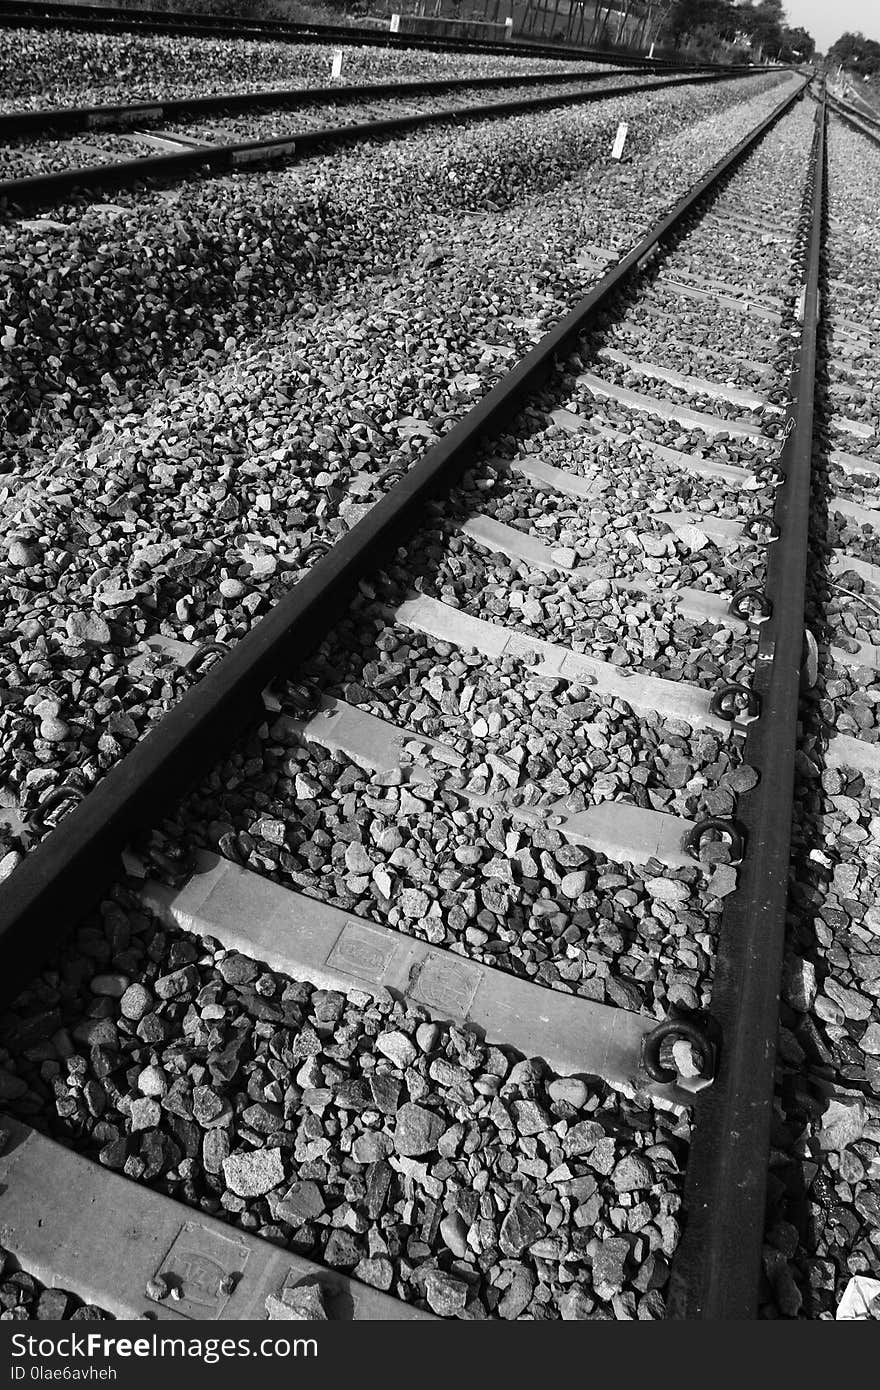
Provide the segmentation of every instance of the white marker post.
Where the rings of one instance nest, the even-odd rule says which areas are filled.
[[[400,23],[400,14],[392,14],[390,22],[390,33],[396,33],[399,31]]]
[[[508,16],[505,20],[505,38],[508,39],[512,38],[513,26],[513,18]]]
[[[331,71],[331,79],[336,79],[341,76],[343,59],[343,50],[336,50],[333,55]]]
[[[652,41],[649,52],[647,56],[649,59],[653,58],[655,43],[656,42]]]
[[[618,127],[611,154],[611,158],[619,160],[623,152],[628,130],[628,124],[625,122],[621,122]]]

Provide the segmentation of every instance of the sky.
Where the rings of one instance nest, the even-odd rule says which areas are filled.
[[[824,52],[845,32],[861,32],[867,37],[880,42],[880,0],[800,0],[783,0],[789,24],[794,27],[803,27],[814,37],[819,51]]]

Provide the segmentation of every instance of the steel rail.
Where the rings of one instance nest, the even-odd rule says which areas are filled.
[[[549,44],[519,39],[462,39],[449,36],[396,33],[376,28],[264,19],[238,19],[234,16],[147,10],[115,10],[111,7],[76,4],[58,5],[29,3],[25,0],[14,0],[11,5],[0,4],[0,27],[23,27],[32,23],[39,27],[68,27],[77,29],[193,36],[237,37],[278,40],[296,43],[322,42],[449,51],[479,52],[566,59],[579,55],[600,62],[627,62],[659,69],[676,64],[677,60],[653,59],[618,51]]]
[[[756,1315],[764,1227],[782,962],[787,908],[808,544],[817,334],[825,184],[825,102],[820,93],[814,135],[799,244],[805,255],[801,335],[790,381],[789,432],[777,462],[785,478],[777,493],[774,516],[781,533],[769,548],[766,593],[773,607],[770,617],[761,625],[753,687],[761,699],[761,716],[749,723],[741,756],[760,774],[756,788],[738,797],[737,817],[745,829],[747,846],[736,891],[725,902],[716,957],[710,1013],[721,1032],[720,1058],[714,1084],[698,1097],[686,1177],[684,1232],[672,1265],[667,1308],[671,1317],[693,1319],[753,1319]]]
[[[835,115],[874,143],[880,146],[880,119],[875,123],[868,117],[862,115],[829,95],[828,104]]]
[[[326,145],[375,139],[387,135],[396,135],[435,124],[502,117],[518,113],[607,100],[658,89],[740,79],[740,70],[733,72],[703,74],[692,77],[663,77],[607,89],[563,93],[385,117],[377,120],[304,130],[291,130],[288,135],[255,141],[244,141],[218,145],[189,147],[179,152],[128,159],[0,181],[0,206],[24,209],[48,205],[75,191],[82,194],[135,185],[150,179],[175,179],[190,173],[222,174],[278,157],[293,161]]]
[[[840,102],[847,110],[851,111],[869,124],[875,126],[880,124],[880,110],[861,99],[851,95],[849,98],[841,98]]]
[[[413,97],[448,90],[474,89],[479,90],[600,82],[612,77],[632,76],[632,69],[609,69],[595,74],[570,71],[549,74],[503,75],[338,85],[327,87],[298,87],[161,99],[143,99],[136,102],[6,112],[0,114],[0,139],[59,129],[67,131],[107,128],[140,120],[172,119],[204,112],[249,110],[265,106],[291,108],[312,104],[334,104],[390,97]]]
[[[414,530],[429,499],[449,488],[473,459],[480,443],[506,426],[520,411],[524,397],[538,388],[608,300],[659,246],[676,236],[703,199],[729,175],[805,90],[806,82],[784,98],[749,134],[711,168],[602,280],[457,424],[424,454],[352,530],[342,537],[234,648],[216,664],[13,871],[0,895],[0,952],[5,966],[0,983],[0,1003],[26,984],[54,946],[119,874],[118,856],[135,831],[165,814],[171,803],[203,774],[241,729],[261,716],[261,691],[281,672],[293,669],[326,634],[355,592],[357,583]]]
[[[866,100],[851,83],[848,90],[844,87],[843,93],[839,96],[831,94],[835,100],[872,123],[880,123],[880,109],[874,104]]]
[[[830,107],[838,107],[872,124],[880,124],[880,111],[874,108],[866,109],[859,109],[851,98],[844,95],[838,95],[832,92],[827,92],[827,100]],[[868,105],[859,99],[863,108]]]

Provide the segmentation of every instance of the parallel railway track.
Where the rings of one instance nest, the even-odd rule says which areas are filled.
[[[509,375],[423,457],[72,811],[28,853],[4,884],[0,929],[7,964],[5,1041],[24,1086],[3,1167],[5,1244],[25,1268],[122,1315],[188,1316],[194,1306],[185,1271],[199,1253],[224,1269],[204,1306],[217,1317],[273,1316],[317,1281],[333,1316],[553,1316],[658,1315],[656,1272],[671,1260],[666,1309],[675,1317],[754,1317],[757,1308],[802,674],[814,393],[825,180],[825,101],[820,93],[812,131],[799,89],[690,192]],[[293,1036],[305,1010],[325,1050],[297,1053],[297,1086],[284,1047],[246,1102],[211,1071],[221,1130],[200,1188],[194,1159],[169,1161],[158,1101],[172,1078],[168,1032],[135,1041],[136,951],[149,913],[171,934],[143,978],[169,1028],[187,1012],[197,1048],[220,1048],[233,994],[244,992],[260,1038]],[[35,1134],[41,1010],[72,1006],[80,987],[52,1004],[52,974],[33,987],[49,951],[105,895],[108,945],[86,929],[105,982],[75,1039],[123,1052],[142,1069],[138,1118],[118,1141],[95,1123],[96,1077],[61,1090],[55,1132],[85,1151],[78,1157]],[[74,1182],[87,1214],[105,1202],[149,1234],[127,1266],[81,1282],[89,1222],[62,1197]],[[825,751],[826,767],[880,773],[876,743],[838,732]],[[862,549],[831,549],[832,573],[878,579]],[[764,140],[787,175],[757,214]],[[842,489],[824,497],[828,513],[868,525],[872,517]],[[450,1134],[460,1116],[487,1168],[468,1166]],[[405,1192],[404,1226],[379,1217],[394,1182]],[[483,1277],[495,1268],[499,1225],[505,1284],[487,1305]],[[345,1239],[322,1225],[325,1199],[351,1215]],[[842,643],[830,658],[851,670],[877,655]],[[306,1228],[318,1264],[281,1248]],[[348,1187],[326,1157],[344,1131]],[[683,1191],[675,1159],[689,1135],[695,1123]],[[687,338],[672,327],[683,304],[693,316]],[[462,1195],[479,1170],[486,1203]],[[746,350],[729,351],[731,336],[748,325]],[[668,1220],[683,1196],[683,1236]],[[504,1049],[542,1062],[513,1067]],[[661,359],[684,348],[685,371]],[[132,878],[116,890],[120,854]],[[131,1183],[160,1181],[170,1197]]]
[[[747,74],[738,69],[689,76],[654,78],[598,90],[589,88],[473,105],[462,105],[415,112],[405,110],[377,119],[291,130],[286,134],[265,139],[209,144],[203,138],[173,137],[164,144],[179,147],[172,152],[31,174],[0,180],[0,206],[18,210],[51,207],[53,203],[72,194],[92,196],[101,191],[136,186],[150,180],[172,181],[194,173],[214,175],[276,159],[294,160],[339,142],[365,141],[406,132],[439,123],[494,118],[519,113],[582,104],[683,84],[692,85],[735,80]],[[167,115],[176,103],[161,103],[161,110]],[[320,100],[320,94],[311,93],[311,100]]]
[[[880,118],[876,119],[844,100],[833,97],[829,97],[830,108],[837,116],[876,144],[880,142]]]
[[[318,103],[339,104],[391,97],[413,97],[441,92],[463,90],[502,90],[508,87],[558,86],[578,81],[586,87],[590,82],[626,75],[627,69],[616,69],[594,75],[574,70],[545,74],[522,74],[464,78],[447,77],[429,80],[342,84],[326,87],[293,87],[245,92],[221,93],[167,100],[149,98],[135,102],[6,112],[0,114],[0,139],[56,131],[67,133],[80,130],[121,128],[131,124],[223,112],[245,112],[263,107],[286,109]]]

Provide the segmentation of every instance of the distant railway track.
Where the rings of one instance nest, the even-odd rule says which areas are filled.
[[[613,64],[625,63],[657,70],[676,69],[681,65],[675,60],[649,59],[643,55],[631,58],[617,52],[517,40],[497,42],[411,35],[345,25],[301,24],[268,20],[239,20],[223,15],[192,15],[167,11],[131,10],[114,11],[111,7],[26,3],[22,0],[3,0],[0,10],[0,26],[57,27],[62,24],[82,31],[151,33],[187,36],[269,39],[293,43],[326,42],[372,46],[500,54],[568,60],[577,57]]]

